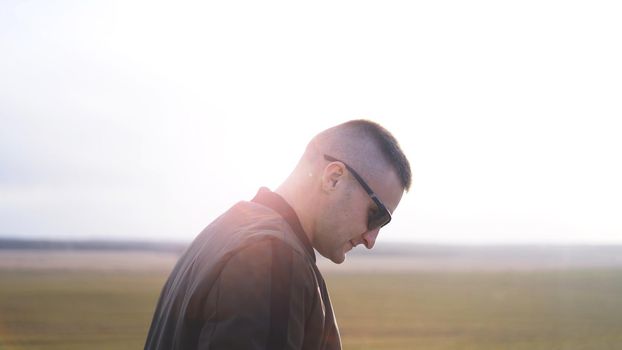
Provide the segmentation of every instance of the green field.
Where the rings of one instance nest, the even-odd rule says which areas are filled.
[[[397,274],[332,273],[326,276],[339,323],[345,349],[520,349],[539,350],[620,349],[622,342],[622,269],[524,272],[416,272]],[[165,273],[131,272],[60,272],[0,270],[0,349],[138,349],[142,347],[154,306],[165,277]]]

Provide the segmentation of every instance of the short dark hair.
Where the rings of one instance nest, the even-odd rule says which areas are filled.
[[[358,130],[366,135],[370,136],[376,142],[379,147],[381,152],[394,167],[400,179],[402,186],[407,192],[410,188],[412,180],[412,174],[409,162],[402,150],[398,142],[392,134],[386,129],[377,123],[363,119],[359,119],[357,120],[352,120],[342,124],[343,127],[350,127]]]

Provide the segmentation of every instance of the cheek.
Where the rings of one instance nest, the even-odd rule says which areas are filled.
[[[357,200],[356,205],[352,205],[351,218],[351,225],[353,230],[358,231],[355,233],[362,234],[367,231],[367,226],[370,209],[370,203],[371,199],[364,192],[364,197]]]
[[[333,224],[333,229],[341,231],[348,226],[348,222],[352,221],[352,209],[353,199],[351,194],[349,191],[345,191],[341,196],[331,203],[331,205],[326,214],[330,219]]]
[[[340,223],[339,238],[341,242],[343,242],[358,238],[367,231],[367,219],[368,207],[360,205],[356,206],[352,205],[348,210],[344,210]]]
[[[365,192],[361,191],[349,190],[351,191],[345,191],[339,199],[332,202],[325,208],[323,222],[325,223],[324,228],[328,231],[329,239],[335,243],[347,241],[367,231],[367,221],[369,206],[369,198]]]

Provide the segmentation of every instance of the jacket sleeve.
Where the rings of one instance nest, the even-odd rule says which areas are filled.
[[[295,276],[292,260],[296,258],[292,248],[276,238],[255,243],[241,250],[231,257],[224,267],[209,295],[203,311],[205,321],[201,329],[197,348],[214,350],[227,349],[247,349],[251,350],[268,349],[272,350],[287,349],[300,349],[303,341],[306,316],[309,309],[306,305],[310,299],[304,285],[300,285],[302,276]]]

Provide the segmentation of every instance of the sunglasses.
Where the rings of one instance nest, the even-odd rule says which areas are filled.
[[[324,155],[324,159],[331,162],[339,162],[343,164],[349,172],[350,172],[363,188],[374,202],[378,209],[375,213],[369,213],[367,226],[370,231],[383,226],[387,225],[392,219],[391,214],[384,204],[383,204],[369,186],[356,171],[344,162],[328,155]]]

